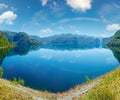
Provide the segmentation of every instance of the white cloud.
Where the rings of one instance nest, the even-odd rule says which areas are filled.
[[[66,23],[72,21],[80,21],[84,20],[91,21],[98,21],[96,22],[101,21],[103,21],[103,19],[95,18],[83,17],[79,17],[77,18],[70,18],[61,20],[55,23],[52,24],[54,25],[64,23]]]
[[[30,9],[30,6],[28,4],[27,8]]]
[[[41,0],[42,4],[42,6],[45,6],[47,4],[47,0]]]
[[[67,4],[74,9],[80,11],[84,12],[89,9],[91,9],[91,4],[92,0],[67,0]]]
[[[4,24],[3,23],[10,25],[14,23],[13,22],[17,17],[16,13],[15,15],[14,12],[10,11],[7,11],[3,13],[0,15],[0,24]]]
[[[57,6],[57,4],[54,0],[53,2],[53,5],[56,6]]]
[[[52,30],[49,28],[41,30],[42,33],[52,33]]]
[[[98,33],[94,34],[96,33],[92,34],[85,34],[88,36],[95,37],[99,38],[97,37],[101,38],[99,37],[104,38],[113,36],[113,33],[108,33],[110,32],[106,33]]]
[[[80,30],[76,30],[75,33],[76,34],[80,35],[81,31],[80,33]]]
[[[70,25],[69,28],[71,29],[75,29],[76,27],[72,25]]]
[[[9,7],[6,5],[7,4],[2,3],[0,3],[0,9],[7,8]]]
[[[104,17],[105,16],[99,16],[101,17],[101,21],[106,22],[111,22]]]
[[[111,25],[107,25],[106,29],[109,31],[115,31],[120,29],[120,24],[109,24]]]
[[[13,11],[17,11],[17,8],[16,8],[12,6],[12,7],[9,8]]]
[[[58,27],[59,30],[63,30],[64,28],[61,26]]]
[[[120,9],[120,5],[116,4],[112,4],[117,8]]]
[[[54,35],[54,32],[51,30],[53,29],[47,28],[45,29],[40,30],[40,35],[39,36],[41,37],[45,37],[49,36]]]

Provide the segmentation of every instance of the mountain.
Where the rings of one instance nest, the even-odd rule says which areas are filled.
[[[100,46],[100,42],[99,38],[89,37],[91,36],[79,35],[74,35],[70,33],[66,34],[61,34],[47,37],[39,38],[36,36],[31,36],[32,38],[42,41],[45,45],[54,46],[64,47],[68,46],[80,48],[84,48],[85,46],[85,48],[89,47],[87,48],[99,47]]]
[[[18,33],[16,32],[6,31],[2,31],[8,40],[9,42],[13,42],[14,36]]]
[[[3,32],[0,31],[0,48],[8,48],[12,46],[4,35]]]
[[[102,47],[106,48],[107,47],[107,43],[111,40],[112,37],[105,37],[107,38],[102,38]]]
[[[120,30],[119,30],[115,33],[116,34],[112,36],[110,40],[111,41],[108,41],[107,45],[110,46],[120,46]]]
[[[21,32],[17,33],[15,36],[14,34],[13,42],[19,46],[27,46],[40,45],[41,43],[41,42],[31,38],[26,34],[28,33]]]
[[[35,39],[32,39],[27,33],[23,32],[18,32],[20,33],[8,31],[3,31],[4,34],[8,40],[10,42],[14,44],[19,47],[26,47],[27,48],[33,46],[37,46],[43,44],[41,42]]]

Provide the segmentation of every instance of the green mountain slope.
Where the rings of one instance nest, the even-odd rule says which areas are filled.
[[[119,30],[115,33],[116,34],[112,36],[111,40],[107,43],[109,47],[110,46],[120,46],[120,30]]]
[[[17,33],[17,32],[5,31],[1,30],[4,34],[10,43],[11,42],[12,42],[14,38],[14,37]]]
[[[2,31],[10,43],[12,43],[16,45],[17,46],[22,47],[26,47],[37,46],[42,44],[42,42],[32,38],[26,33],[25,32],[21,32],[17,33],[17,32],[6,31]]]
[[[12,46],[4,35],[0,30],[0,48],[8,48]]]
[[[41,42],[37,40],[30,38],[27,34],[23,32],[20,32],[16,34],[13,39],[13,42],[17,44],[15,45],[22,46],[30,46],[37,45],[41,45]]]

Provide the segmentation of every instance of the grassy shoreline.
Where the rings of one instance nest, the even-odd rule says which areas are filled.
[[[119,67],[114,70],[104,75],[100,78],[101,80],[101,82],[96,86],[92,89],[89,90],[87,94],[84,94],[82,98],[79,100],[120,100],[120,67]]]
[[[12,98],[18,100],[25,100],[23,99],[30,100],[68,100],[65,98],[70,98],[70,100],[102,100],[106,99],[107,100],[120,100],[118,99],[114,99],[120,97],[120,88],[119,87],[120,83],[119,78],[120,80],[120,67],[119,67],[114,70],[104,75],[92,80],[89,82],[84,84],[78,85],[71,89],[62,93],[56,93],[44,92],[35,90],[25,87],[24,87],[20,85],[16,85],[9,81],[2,79],[0,79],[0,100],[8,100]],[[114,94],[116,93],[113,87],[113,85],[116,89],[118,88],[119,89],[118,91],[117,89],[118,94]],[[113,94],[112,95],[110,91],[111,87],[112,89]],[[88,86],[92,86],[89,88],[85,90]],[[118,85],[116,84],[114,83],[118,83]]]

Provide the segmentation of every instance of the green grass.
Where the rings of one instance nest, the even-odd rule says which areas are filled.
[[[29,93],[28,93],[25,91],[19,90],[21,89],[15,88],[15,86],[14,85],[7,81],[0,79],[0,100],[32,100],[32,98]]]
[[[0,78],[0,100],[35,100],[37,99],[34,99],[34,97],[38,99],[37,100],[54,100],[51,98],[53,98],[50,93],[47,93],[39,91],[33,90],[29,88],[24,87],[20,85],[15,84],[11,82]]]
[[[103,77],[102,76],[102,81],[99,83],[101,84],[99,84],[92,89],[88,91],[88,94],[83,96],[84,97],[79,100],[120,100],[120,68],[118,68],[114,71],[109,73]]]

